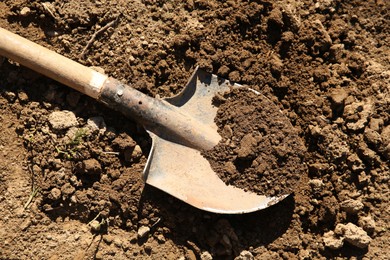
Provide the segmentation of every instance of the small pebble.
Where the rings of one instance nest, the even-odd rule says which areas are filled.
[[[319,179],[311,179],[310,181],[309,179],[309,184],[314,191],[318,191],[321,190],[324,185],[323,181]]]
[[[140,146],[138,145],[137,144],[134,148],[134,149],[131,156],[133,161],[139,161],[139,160],[142,156],[142,150]]]
[[[61,188],[61,193],[64,195],[68,196],[74,193],[75,192],[75,188],[69,183],[64,184]]]
[[[146,226],[141,226],[138,230],[137,235],[138,233],[138,238],[142,238],[146,237],[149,233],[150,232],[150,228]]]
[[[5,91],[4,94],[6,99],[10,102],[14,102],[16,98],[16,94],[13,92],[9,91]]]
[[[129,61],[130,64],[134,64],[134,63],[136,59],[135,60],[134,56],[131,55],[128,57]]]
[[[298,258],[304,260],[305,260],[308,259],[306,260],[312,259],[311,256],[311,251],[309,250],[300,250],[298,254]]]
[[[343,238],[339,237],[336,237],[335,233],[332,231],[328,231],[330,232],[326,232],[323,236],[323,241],[325,246],[333,250],[335,250],[339,249],[343,246],[344,242],[343,243]]]
[[[145,244],[144,249],[145,251],[149,256],[152,252],[152,246],[149,244]]]
[[[246,250],[245,250],[241,252],[239,256],[238,256],[233,260],[254,260],[254,257],[251,252],[250,252]]]
[[[203,251],[205,252],[202,252],[200,256],[201,260],[212,260],[213,258],[211,254],[207,251]]]
[[[75,167],[76,172],[81,173],[93,175],[100,175],[102,171],[102,168],[100,162],[93,158],[82,161],[76,164]]]
[[[158,234],[156,238],[159,243],[161,243],[161,244],[166,242],[166,240],[164,236],[165,235],[159,234],[159,236]]]
[[[57,200],[60,199],[61,195],[61,191],[57,188],[53,188],[50,192],[49,198],[53,200]]]
[[[108,175],[113,179],[115,180],[119,178],[121,174],[119,170],[117,169],[109,169],[108,171]]]
[[[362,249],[368,247],[372,239],[371,239],[363,229],[357,226],[352,223],[349,223],[345,225],[343,224],[338,224],[335,229],[335,233],[340,234],[343,236],[345,241],[354,246]]]
[[[64,110],[65,111],[56,111],[51,113],[48,118],[49,122],[54,130],[64,130],[78,125],[78,122],[76,117],[74,113],[73,112]]]
[[[111,235],[108,234],[103,236],[103,241],[107,243],[107,244],[111,244],[113,241],[114,237]]]
[[[358,222],[359,226],[363,228],[366,232],[371,233],[373,233],[374,232],[376,228],[376,224],[374,220],[371,216],[364,216],[366,217],[361,217]]]
[[[343,201],[340,205],[341,209],[346,212],[350,214],[356,214],[363,209],[364,206],[362,202],[357,200],[350,199]]]
[[[337,105],[343,105],[344,101],[348,96],[348,92],[345,89],[341,88],[337,88],[333,90],[330,95],[331,100]]]
[[[104,134],[106,131],[106,129],[107,127],[103,117],[98,116],[96,117],[92,117],[87,120],[87,124],[89,128],[93,131],[99,131],[100,134]]]
[[[101,225],[99,221],[95,220],[94,220],[89,223],[89,224],[91,228],[91,231],[96,232],[100,231],[101,227]]]
[[[28,16],[31,12],[31,9],[28,7],[23,7],[20,12],[20,15],[24,17]]]
[[[18,98],[21,103],[27,103],[29,99],[28,95],[24,92],[22,91],[18,93]]]
[[[129,240],[131,241],[129,242],[133,244],[137,243],[137,235],[133,234],[135,235],[131,236]]]
[[[122,243],[122,248],[126,253],[130,248],[131,250],[131,245],[129,241],[127,240],[123,240]]]

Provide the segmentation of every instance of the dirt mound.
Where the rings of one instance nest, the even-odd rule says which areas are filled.
[[[240,90],[236,89],[215,99],[216,104],[219,108],[215,119],[223,139],[217,146],[210,151],[206,151],[204,155],[210,162],[213,168],[226,183],[267,196],[278,196],[293,193],[300,178],[307,170],[302,161],[304,156],[305,148],[297,132],[292,126],[290,122],[277,106],[264,96],[245,88]]]

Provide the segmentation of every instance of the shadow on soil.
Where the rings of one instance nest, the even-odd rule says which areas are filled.
[[[295,201],[293,195],[288,197],[279,203],[269,208],[257,212],[239,215],[229,215],[209,213],[192,207],[183,202],[176,199],[153,187],[147,185],[142,193],[139,209],[140,215],[140,219],[148,216],[143,216],[141,212],[150,207],[157,208],[161,219],[161,225],[168,227],[170,230],[169,238],[173,240],[175,243],[184,245],[198,253],[202,251],[207,250],[213,254],[223,259],[238,255],[241,251],[252,247],[265,246],[271,243],[285,233],[291,222],[295,205]],[[193,244],[199,245],[199,248],[193,246]]]

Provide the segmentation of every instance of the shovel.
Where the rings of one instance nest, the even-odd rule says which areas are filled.
[[[133,119],[144,126],[152,138],[152,146],[143,175],[146,183],[155,187],[199,209],[216,213],[235,214],[252,212],[266,208],[285,198],[288,194],[276,197],[269,197],[245,191],[225,184],[212,169],[208,161],[201,155],[201,151],[212,149],[221,139],[214,120],[218,108],[212,105],[212,99],[218,93],[227,91],[234,86],[230,82],[196,68],[184,89],[178,95],[164,99],[152,98],[117,80],[95,71],[6,30],[0,28],[0,54],[97,100]]]

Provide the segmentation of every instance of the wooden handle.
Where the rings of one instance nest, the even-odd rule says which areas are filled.
[[[36,71],[92,97],[135,119],[139,122],[143,124],[146,128],[164,139],[198,149],[210,149],[216,145],[221,138],[217,131],[209,126],[199,122],[176,107],[163,100],[151,98],[127,85],[123,84],[117,80],[108,77],[91,69],[69,59],[8,31],[0,28],[0,54]]]
[[[68,86],[73,88],[78,91],[97,99],[103,85],[107,78],[107,76],[80,64],[52,51],[4,29],[0,28],[0,55],[13,60],[29,68]]]

